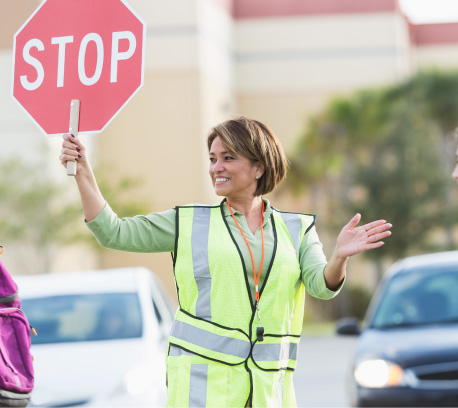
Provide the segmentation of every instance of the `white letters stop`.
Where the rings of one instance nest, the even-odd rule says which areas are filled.
[[[83,85],[90,86],[96,84],[101,76],[104,63],[104,45],[101,36],[96,33],[88,33],[82,40],[80,44],[78,56],[78,75],[79,79]],[[122,60],[127,60],[134,54],[136,47],[136,39],[133,33],[129,31],[112,32],[112,48],[110,70],[110,83],[117,83],[118,62]],[[35,68],[37,74],[35,81],[29,81],[26,75],[20,76],[21,85],[27,90],[32,91],[38,89],[43,82],[45,75],[44,69],[42,63],[36,58],[30,55],[30,49],[35,48],[40,52],[45,50],[45,46],[41,40],[37,39],[31,39],[25,45],[23,49],[23,55],[24,61]],[[64,87],[64,78],[66,58],[65,57],[67,44],[71,44],[74,40],[74,36],[65,36],[61,37],[53,37],[50,44],[58,46],[57,77],[57,87]],[[95,71],[89,78],[85,70],[85,60],[87,47],[90,42],[94,42],[97,52],[97,57]],[[129,41],[128,50],[121,52],[119,50],[119,42],[124,39]]]

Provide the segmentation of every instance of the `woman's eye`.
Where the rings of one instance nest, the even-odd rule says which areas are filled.
[[[226,156],[225,159],[226,160],[234,160],[234,157],[230,156]]]
[[[209,158],[210,162],[212,163],[216,162],[216,159],[212,158]]]

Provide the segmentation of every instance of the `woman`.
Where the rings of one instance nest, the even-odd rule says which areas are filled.
[[[170,336],[167,360],[168,406],[259,407],[296,406],[292,377],[296,362],[297,347],[302,326],[305,289],[313,296],[324,299],[332,298],[338,293],[345,279],[345,268],[349,256],[384,244],[380,240],[389,236],[391,226],[382,219],[356,228],[361,216],[357,214],[342,230],[331,258],[327,263],[314,227],[314,215],[295,214],[278,211],[262,195],[269,193],[285,177],[287,162],[279,141],[268,127],[257,121],[242,117],[222,123],[213,128],[208,136],[209,172],[216,194],[225,198],[220,204],[209,206],[187,205],[163,212],[119,220],[101,196],[82,143],[68,135],[64,135],[61,163],[65,166],[67,160],[77,160],[77,180],[87,224],[101,245],[113,249],[142,252],[172,251],[179,306]]]

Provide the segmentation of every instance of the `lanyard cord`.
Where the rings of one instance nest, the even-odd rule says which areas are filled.
[[[263,225],[263,221],[264,203],[262,200],[261,222],[261,226],[262,248],[262,255],[258,274],[256,274],[255,264],[253,255],[249,244],[247,239],[235,217],[232,211],[231,207],[226,200],[231,215],[239,229],[246,243],[249,250],[252,262],[253,270],[255,285],[256,289],[255,298],[258,303],[259,299],[259,281],[263,264],[264,258],[264,244]]]

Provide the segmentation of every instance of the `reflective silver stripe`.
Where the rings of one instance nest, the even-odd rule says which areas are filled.
[[[206,407],[207,382],[208,370],[208,365],[204,364],[192,364],[191,367],[190,379],[189,398],[189,407],[200,407],[198,408]]]
[[[191,241],[192,245],[192,255],[194,274],[198,290],[198,296],[196,306],[196,316],[211,321],[211,304],[210,300],[211,290],[211,277],[208,260],[208,242],[211,208],[199,207],[195,207],[194,210]]]
[[[297,256],[299,257],[299,251],[300,235],[302,228],[302,221],[298,214],[286,213],[280,213],[285,223],[292,240],[294,246],[296,251]]]
[[[194,356],[195,354],[189,352],[177,347],[170,345],[169,356],[176,357],[183,356],[181,355],[190,356]]]
[[[171,336],[175,337],[195,345],[217,352],[232,356],[243,358],[247,358],[251,348],[250,342],[223,336],[221,336],[193,326],[187,323],[181,321],[175,320],[172,327]]]
[[[297,356],[297,344],[293,343],[285,342],[287,343],[275,344],[268,344],[256,343],[256,344],[253,350],[253,359],[256,361],[280,361],[288,359],[292,360],[296,360]]]

